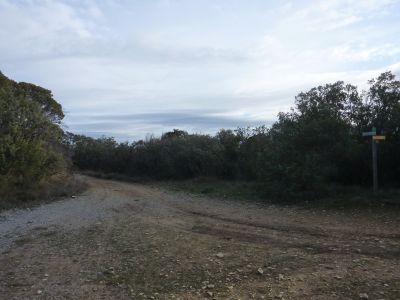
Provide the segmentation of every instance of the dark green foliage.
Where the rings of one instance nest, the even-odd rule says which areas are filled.
[[[72,157],[75,164],[82,169],[108,173],[117,173],[125,176],[161,179],[186,179],[200,177],[252,181],[258,184],[258,191],[262,190],[268,196],[296,199],[301,197],[309,200],[331,194],[335,189],[352,185],[369,186],[371,182],[371,140],[360,135],[375,126],[380,134],[386,135],[387,141],[378,144],[379,174],[381,185],[398,187],[400,175],[400,83],[391,72],[386,72],[369,82],[371,88],[360,93],[355,86],[341,82],[320,86],[299,94],[295,99],[295,106],[288,113],[280,113],[277,122],[270,127],[242,128],[235,130],[220,130],[215,136],[192,134],[176,129],[157,138],[131,143],[118,143],[112,138],[95,139],[62,131],[60,125],[64,116],[61,105],[54,100],[50,91],[28,83],[17,83],[0,74],[0,198],[12,197],[23,198],[51,176],[66,167],[66,157]]]
[[[83,136],[73,136],[74,154],[73,159],[76,165],[83,169],[89,169],[97,171],[119,173],[131,176],[140,176],[158,178],[190,178],[202,175],[212,176],[219,172],[219,146],[216,140],[208,136],[194,135],[190,135],[185,132],[180,132],[179,134],[176,131],[165,134],[159,139],[153,138],[147,141],[140,141],[130,144],[124,143],[118,144],[112,139],[108,138],[94,139]]]
[[[379,144],[379,174],[382,182],[397,184],[399,183],[400,165],[400,83],[391,72],[385,72],[377,78],[370,81],[371,87],[368,93],[368,102],[370,121],[369,126],[375,126],[379,133],[386,135],[386,141]]]
[[[13,197],[22,198],[29,194],[42,180],[63,168],[65,164],[63,157],[60,153],[61,145],[62,131],[58,125],[63,117],[61,106],[51,97],[51,92],[40,87],[25,83],[17,83],[10,80],[0,73],[0,199]]]
[[[74,161],[80,168],[106,172],[120,173],[128,176],[164,179],[184,179],[202,176],[254,181],[258,182],[265,194],[269,196],[297,199],[301,197],[309,200],[331,194],[337,187],[354,185],[369,186],[371,181],[371,138],[364,138],[360,135],[375,125],[379,133],[387,135],[387,140],[379,145],[380,176],[382,185],[398,186],[400,175],[400,83],[391,72],[387,72],[370,81],[370,90],[360,93],[355,86],[341,82],[320,86],[299,94],[295,99],[295,105],[290,112],[279,114],[278,121],[270,127],[246,128],[235,130],[221,130],[214,136],[192,134],[179,130],[166,133],[162,137],[128,144],[119,144],[110,138],[94,139],[82,136],[73,136]]]

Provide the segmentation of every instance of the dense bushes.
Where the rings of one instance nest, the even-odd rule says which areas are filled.
[[[400,177],[400,83],[390,71],[369,82],[370,86],[369,91],[359,92],[355,86],[341,82],[318,87],[299,94],[296,98],[294,109],[287,113],[280,113],[278,121],[269,128],[264,126],[252,129],[221,130],[214,136],[191,134],[178,130],[166,133],[162,137],[131,143],[117,143],[111,138],[92,139],[88,137],[71,135],[69,142],[72,146],[74,163],[80,168],[98,171],[119,173],[130,176],[150,177],[160,179],[180,179],[207,176],[229,179],[257,180],[270,195],[287,197],[297,195],[301,195],[313,198],[322,196],[330,191],[333,185],[369,185],[371,180],[370,140],[361,136],[362,132],[376,127],[379,133],[387,135],[387,141],[379,145],[380,175],[385,185],[398,185]]]
[[[361,92],[354,86],[340,82],[317,87],[299,94],[295,99],[295,107],[288,112],[279,114],[278,119],[271,127],[241,128],[234,130],[220,130],[215,136],[192,134],[179,130],[166,133],[159,138],[152,138],[131,143],[118,143],[112,138],[95,139],[62,131],[60,124],[64,116],[61,106],[53,99],[50,91],[28,83],[17,83],[0,74],[0,198],[12,197],[23,198],[54,174],[65,169],[69,156],[80,169],[108,173],[117,173],[127,176],[160,179],[183,179],[201,177],[248,180],[258,182],[265,194],[281,197],[305,196],[309,199],[323,196],[331,191],[334,186],[355,185],[368,186],[371,182],[371,138],[362,138],[362,132],[376,127],[379,134],[386,134],[387,140],[379,145],[379,176],[383,185],[398,186],[400,177],[400,83],[390,71],[369,82],[369,90]]]
[[[108,173],[117,173],[128,176],[161,179],[184,179],[198,177],[208,177],[245,180],[258,182],[266,194],[284,197],[305,196],[309,199],[322,196],[331,191],[333,186],[354,185],[368,186],[371,182],[371,138],[362,138],[361,133],[376,127],[379,134],[386,134],[387,140],[379,145],[379,175],[382,185],[398,187],[400,175],[400,83],[391,72],[386,72],[371,81],[368,91],[360,92],[355,86],[341,82],[320,86],[299,94],[295,99],[295,107],[288,112],[279,114],[278,119],[271,127],[241,128],[234,130],[220,130],[215,136],[192,134],[179,130],[168,132],[160,137],[131,143],[118,143],[112,138],[95,139],[62,131],[60,124],[64,116],[61,106],[54,100],[50,91],[28,83],[17,83],[0,74],[0,199],[11,197],[24,198],[55,173],[65,170],[67,157],[72,157],[75,165],[82,169]]]
[[[89,169],[97,171],[119,173],[130,176],[136,176],[149,177],[161,179],[168,178],[175,178],[179,179],[188,178],[199,176],[213,176],[221,172],[221,167],[220,146],[216,139],[208,136],[194,135],[190,135],[185,132],[179,131],[174,132],[168,133],[159,139],[153,138],[147,141],[140,141],[130,144],[124,143],[118,144],[111,138],[94,139],[83,136],[71,136],[74,147],[74,154],[73,159],[76,165],[83,169]],[[179,135],[175,135],[176,132],[182,133]]]
[[[53,99],[50,91],[28,83],[17,83],[9,79],[0,73],[0,201],[9,198],[25,198],[44,180],[53,174],[65,168],[65,161],[61,152],[62,146],[61,141],[63,132],[59,125],[64,116],[60,105]]]

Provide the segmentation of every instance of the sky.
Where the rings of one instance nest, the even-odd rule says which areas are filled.
[[[321,1],[223,0],[64,0],[0,0],[0,71],[12,79],[36,84],[51,90],[56,100],[61,103],[66,114],[63,127],[69,131],[94,137],[113,136],[120,141],[141,139],[177,128],[197,133],[212,134],[220,129],[273,124],[279,111],[288,111],[293,105],[295,95],[316,86],[341,80],[366,88],[368,80],[389,69],[400,76],[400,0],[325,0]]]

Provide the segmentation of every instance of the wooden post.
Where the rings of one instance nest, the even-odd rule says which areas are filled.
[[[375,194],[378,190],[378,179],[377,158],[377,145],[378,141],[382,141],[385,140],[385,136],[376,134],[376,129],[374,126],[371,131],[362,133],[362,136],[367,137],[371,136],[372,148],[372,157],[373,187],[373,191]]]
[[[378,190],[378,179],[377,160],[377,141],[374,139],[372,139],[372,161],[373,179],[373,191],[375,194]]]

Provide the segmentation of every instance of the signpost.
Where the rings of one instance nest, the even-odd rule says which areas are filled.
[[[372,139],[376,141],[381,140],[385,140],[386,137],[385,136],[381,136],[375,135],[377,136],[373,136]]]
[[[363,137],[368,136],[375,136],[376,135],[376,131],[372,131],[368,132],[363,132],[362,135]]]
[[[377,159],[377,142],[385,140],[385,136],[380,135],[376,135],[376,128],[374,127],[373,126],[372,131],[368,132],[363,132],[361,136],[366,137],[370,136],[373,138],[371,139],[372,145],[372,160],[373,180],[373,189],[374,193],[376,193],[378,189],[378,180]]]

